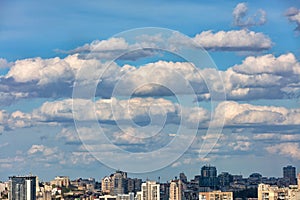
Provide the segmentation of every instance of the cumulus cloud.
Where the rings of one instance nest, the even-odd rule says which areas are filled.
[[[204,48],[208,50],[221,51],[261,51],[270,49],[272,46],[272,42],[270,38],[262,33],[258,33],[244,29],[244,30],[221,31],[214,33],[211,31],[204,31],[194,37],[195,42],[200,45]]]
[[[5,76],[0,78],[0,101],[1,105],[7,105],[19,99],[40,97],[45,98],[71,98],[74,87],[74,85],[82,87],[78,98],[83,98],[82,95],[92,92],[91,88],[98,86],[96,92],[96,97],[111,98],[113,94],[118,95],[147,97],[148,96],[172,96],[175,94],[189,94],[195,93],[199,100],[209,100],[212,92],[220,95],[225,88],[228,100],[276,99],[293,98],[298,98],[300,94],[299,73],[300,75],[300,65],[294,54],[288,53],[277,57],[271,54],[259,56],[252,56],[246,57],[242,63],[229,68],[225,71],[219,71],[216,69],[207,68],[197,70],[194,66],[187,62],[175,62],[159,61],[141,66],[126,65],[120,66],[113,62],[109,66],[94,59],[87,60],[81,59],[76,55],[69,56],[63,59],[58,58],[44,59],[38,58],[16,61],[9,71]]]
[[[285,156],[290,157],[296,160],[300,160],[300,150],[299,143],[288,142],[288,143],[275,144],[275,145],[270,146],[266,147],[266,149],[269,153],[273,154],[277,154]]]
[[[298,31],[299,33],[300,29],[300,9],[293,7],[289,8],[285,13],[286,18],[287,17],[290,22],[292,22],[296,23],[296,26],[295,31]]]
[[[242,63],[229,68],[225,71],[219,71],[224,82],[224,87],[226,91],[227,100],[242,100],[265,99],[275,99],[298,98],[300,94],[299,76],[300,66],[299,62],[291,52],[277,57],[271,54],[256,57],[252,56],[246,57]],[[210,98],[209,92],[205,94],[199,95],[199,100],[208,99]]]
[[[0,133],[1,133],[5,130],[10,130],[18,128],[28,127],[31,126],[31,114],[25,113],[18,111],[16,111],[12,113],[8,113],[8,112],[4,110],[0,110]]]
[[[237,4],[232,13],[234,19],[233,24],[236,26],[242,27],[246,27],[257,26],[265,24],[267,20],[266,17],[266,12],[260,8],[253,16],[247,17],[248,11],[248,7],[246,3],[240,3],[238,4]]]
[[[256,57],[252,56],[247,57],[240,65],[235,65],[233,68],[234,71],[240,73],[249,75],[260,74],[272,74],[282,76],[287,76],[300,75],[300,64],[297,60],[294,54],[290,53],[288,53],[275,57],[274,55],[270,54],[265,55]]]
[[[78,121],[89,121],[98,120],[104,123],[109,122],[117,121],[122,124],[131,121],[138,124],[151,122],[154,125],[160,124],[164,122],[169,123],[179,123],[181,117],[186,119],[185,125],[192,126],[200,122],[204,123],[210,118],[208,111],[200,107],[192,108],[184,107],[165,99],[159,98],[157,99],[148,97],[150,98],[135,98],[128,100],[106,99],[101,99],[95,102],[83,99],[69,99],[51,102],[46,102],[39,108],[33,111],[32,118],[38,121],[45,122],[73,122],[74,119]],[[73,103],[77,105],[72,108]],[[90,108],[94,108],[95,104],[95,110]]]
[[[219,116],[218,113],[224,113],[225,123],[227,125],[256,125],[260,124],[269,125],[297,125],[300,121],[296,118],[300,118],[300,109],[288,109],[284,107],[266,106],[259,106],[248,104],[240,104],[236,102],[230,101],[222,102],[217,106],[216,111],[216,116]]]
[[[45,156],[49,156],[57,153],[58,152],[57,148],[53,147],[55,148],[50,148],[43,145],[32,145],[30,149],[27,152],[28,155],[33,155],[39,153],[40,153]]]
[[[158,48],[157,42],[162,42],[161,35],[153,36],[147,35],[143,35],[136,38],[138,42],[131,44],[122,37],[118,37],[112,38],[105,40],[95,40],[90,43],[81,46],[69,51],[61,51],[70,54],[79,54],[81,58],[88,59],[95,58],[103,60],[112,60],[116,59],[129,60],[135,60],[153,55],[157,53],[154,48]]]

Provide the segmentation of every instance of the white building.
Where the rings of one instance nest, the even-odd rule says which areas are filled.
[[[159,184],[154,181],[148,181],[144,183],[142,183],[141,200],[160,200],[160,184]]]
[[[300,190],[298,186],[296,185],[291,185],[288,187],[280,188],[276,186],[272,186],[265,184],[259,184],[258,191],[258,200],[276,200],[280,199],[287,200],[300,200]]]
[[[68,188],[70,184],[70,180],[68,176],[56,176],[54,180],[50,181],[50,184],[53,185],[60,187],[64,187]]]
[[[183,194],[182,196],[182,191],[183,185],[181,180],[173,180],[173,182],[172,180],[170,184],[169,195],[169,200],[182,200]]]
[[[233,200],[233,192],[228,192],[216,191],[213,191],[209,192],[200,192],[199,195],[199,200]]]

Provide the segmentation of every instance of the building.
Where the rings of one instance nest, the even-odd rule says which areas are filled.
[[[113,195],[124,194],[128,193],[128,183],[127,172],[117,171],[115,173],[105,177],[101,180],[101,189],[104,194],[109,194]],[[131,190],[135,190],[136,187],[135,182],[133,184],[131,180],[129,185]]]
[[[107,195],[103,195],[105,196],[99,196],[99,198],[97,199],[102,200],[117,200],[117,196]]]
[[[56,176],[54,180],[50,181],[50,184],[53,185],[60,187],[64,187],[68,188],[70,184],[70,180],[68,176]]]
[[[134,193],[130,192],[129,194],[118,194],[117,196],[117,200],[134,200]]]
[[[183,184],[181,180],[172,180],[170,184],[169,193],[169,200],[182,200],[183,198]]]
[[[179,174],[179,178],[183,183],[187,183],[188,181],[186,176],[183,172]]]
[[[36,176],[11,176],[13,177],[9,177],[9,194],[8,196],[9,200],[36,200]]]
[[[111,177],[106,176],[106,177],[103,178],[101,182],[101,191],[105,194],[109,194],[111,192],[112,188],[112,181]]]
[[[297,187],[299,186],[292,185],[289,187],[279,188],[281,187],[266,185],[268,184],[259,184],[258,191],[258,200],[276,200],[280,199],[285,200],[299,200],[300,198],[300,189]]]
[[[2,199],[7,193],[8,188],[8,184],[6,183],[0,182],[0,199]]]
[[[199,200],[233,200],[233,192],[228,192],[216,191],[213,191],[209,192],[200,192],[199,195]]]
[[[141,200],[160,200],[160,184],[159,184],[154,181],[148,181],[144,183],[142,183]]]
[[[113,175],[111,179],[112,183],[111,194],[116,195],[120,194],[124,194],[128,193],[128,190],[127,185],[128,187],[127,180],[127,173],[125,172],[120,171],[116,171]]]
[[[218,179],[220,188],[228,189],[230,185],[231,182],[232,184],[233,180],[233,176],[227,172],[222,172],[222,173],[218,175]]]
[[[297,177],[298,189],[300,189],[300,172]]]
[[[141,189],[142,179],[136,179],[138,178],[131,179],[133,178],[127,178],[127,187],[128,193],[132,192],[136,193],[137,191],[141,191]]]
[[[215,190],[216,189],[218,185],[217,170],[215,166],[206,165],[201,168],[201,176],[199,182],[199,186],[202,187],[210,188]]]
[[[142,200],[142,191],[138,191],[136,194],[135,200]]]
[[[288,180],[289,181],[289,185],[296,185],[296,168],[290,165],[289,165],[285,167],[283,167],[283,178]]]

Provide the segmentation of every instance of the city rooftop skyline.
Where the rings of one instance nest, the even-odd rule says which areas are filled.
[[[209,164],[206,164],[199,167],[199,172],[196,174],[189,175],[187,174],[183,171],[177,173],[172,175],[174,176],[168,179],[162,179],[163,176],[158,175],[160,176],[156,177],[146,177],[142,174],[126,173],[128,172],[124,171],[130,178],[140,178],[144,181],[149,180],[155,181],[168,182],[177,178],[179,178],[180,173],[184,173],[189,181],[193,179],[197,176],[201,175],[201,171],[203,167],[215,167],[217,171],[217,175],[221,175],[223,173],[228,173],[232,175],[242,175],[243,178],[247,178],[254,174],[261,174],[263,178],[264,177],[270,178],[274,177],[276,178],[280,178],[284,177],[284,172],[283,172],[284,168],[286,168],[291,167],[296,169],[295,173],[297,174],[295,175],[299,174],[297,167],[292,165],[287,165],[280,167],[282,175],[278,176],[273,175],[269,176],[266,176],[258,171],[254,171],[251,173],[247,175],[234,173],[229,170],[225,171],[220,171],[217,166]],[[65,176],[70,178],[70,180],[75,180],[81,178],[85,179],[86,178],[95,178],[95,180],[101,180],[105,177],[106,177],[115,172],[124,172],[121,170],[114,170],[116,171],[111,171],[107,174],[102,177],[94,176],[84,177],[79,175],[75,177],[70,176],[67,174],[57,174],[50,179],[46,180],[41,177],[37,174],[30,172],[27,174],[12,174],[7,177],[7,179],[2,180],[1,178],[0,181],[4,182],[7,181],[9,177],[17,176],[23,177],[27,177],[35,176],[39,177],[39,180],[43,182],[48,182],[56,177],[65,177]]]

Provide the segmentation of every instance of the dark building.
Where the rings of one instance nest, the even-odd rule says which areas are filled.
[[[288,180],[290,185],[295,185],[297,184],[296,173],[296,168],[290,165],[289,166],[283,167],[283,178]]]
[[[201,168],[201,175],[199,183],[200,188],[201,187],[206,187],[210,188],[214,190],[217,189],[218,184],[217,171],[216,167],[214,166],[206,165]]]
[[[187,181],[188,183],[187,178],[186,176],[183,172],[179,174],[179,178],[183,183],[187,183]]]
[[[13,177],[9,177],[9,200],[36,200],[36,176],[11,176]]]
[[[127,178],[127,182],[128,186],[127,185],[128,192],[131,192],[136,193],[137,191],[141,191],[141,189],[142,179],[136,179],[138,178],[131,179],[133,178]]]
[[[227,172],[222,172],[222,173],[218,175],[219,186],[221,189],[225,189],[225,191],[228,187],[229,188],[231,182],[233,182],[233,176]]]
[[[113,195],[124,194],[128,193],[128,188],[127,177],[127,173],[125,172],[120,171],[116,171],[112,176],[111,174],[112,179],[112,183],[113,187],[112,193]]]

